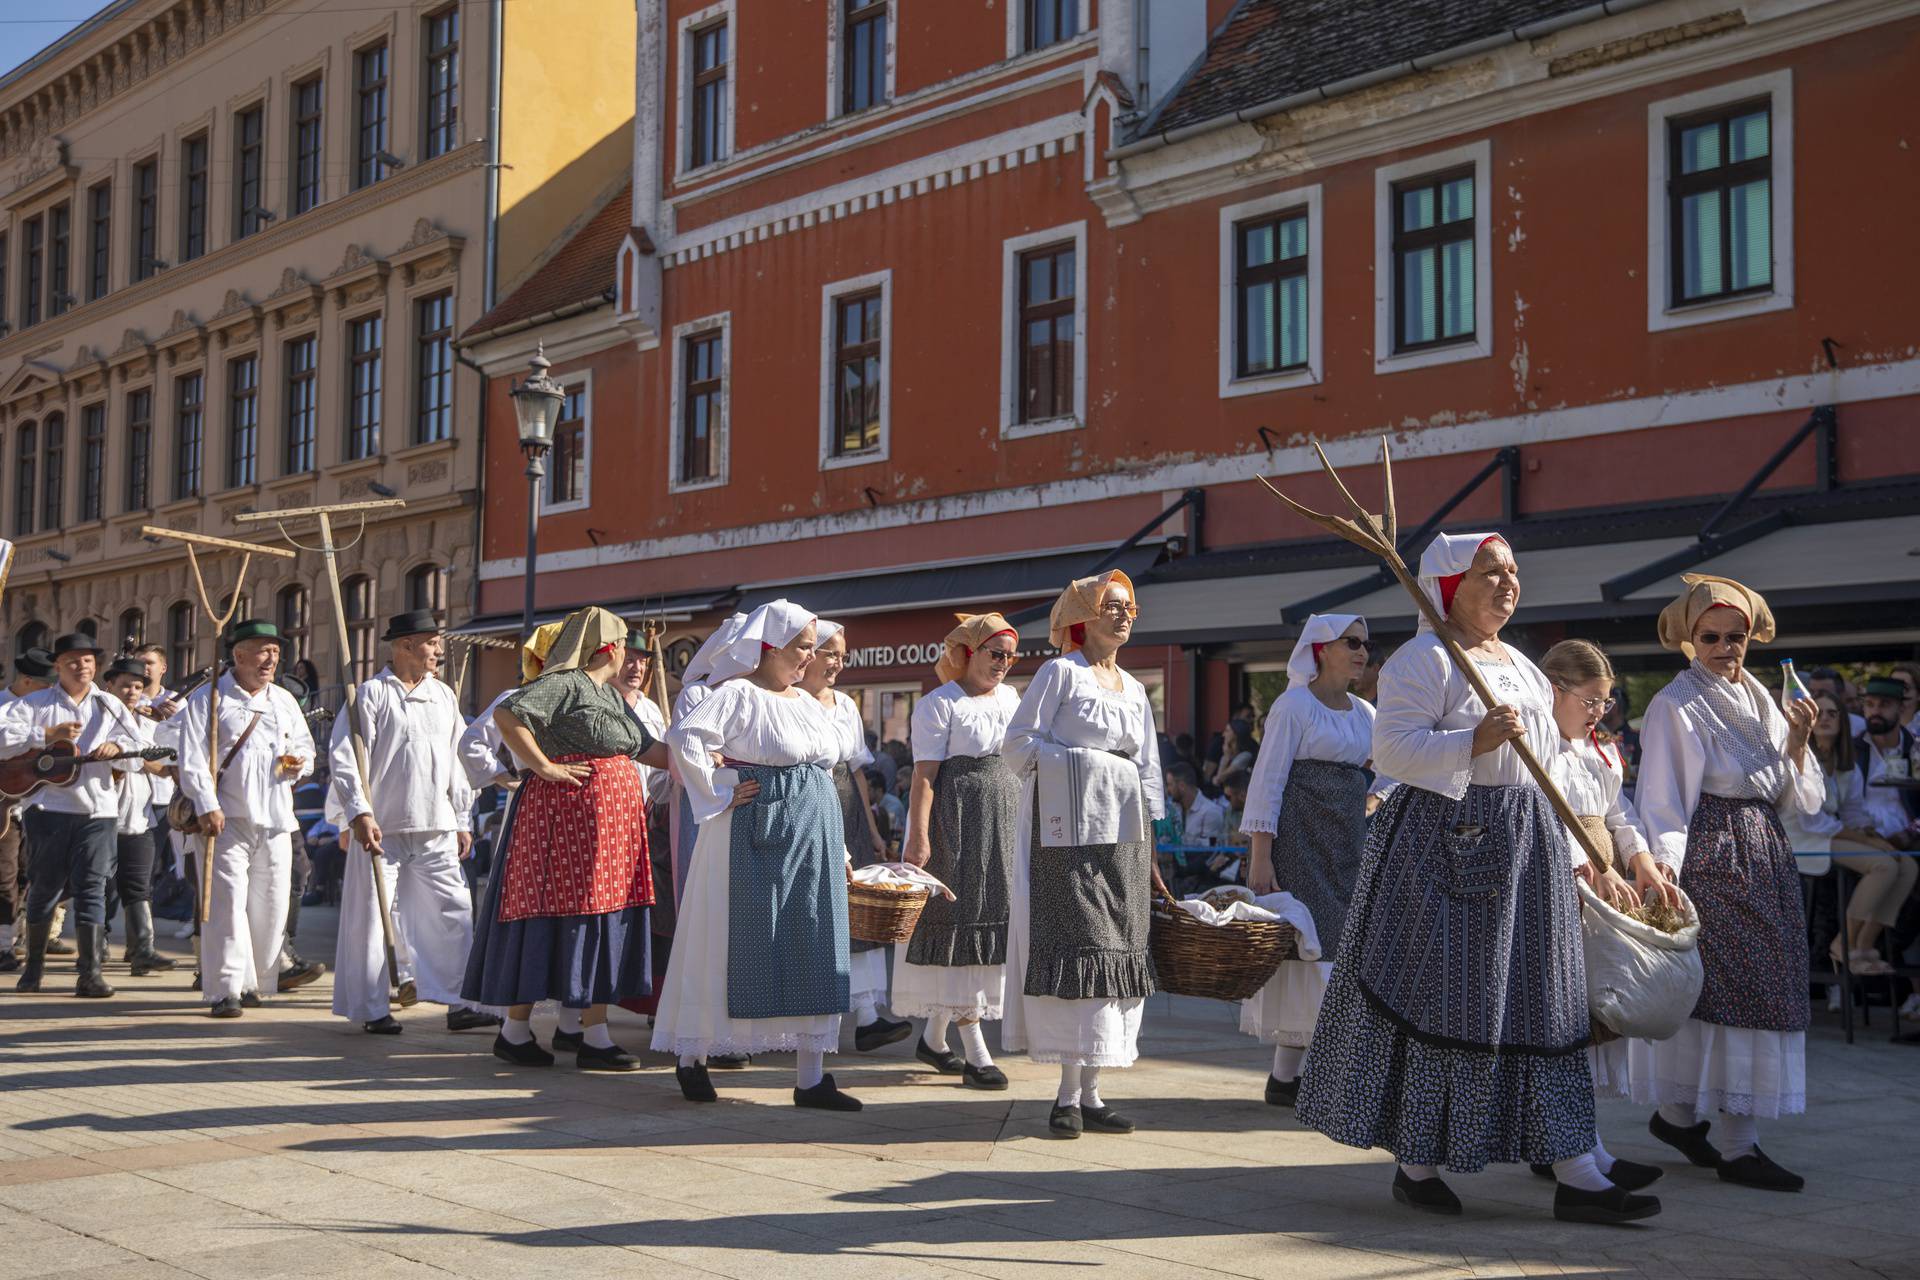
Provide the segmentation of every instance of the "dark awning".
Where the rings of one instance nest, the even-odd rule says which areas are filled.
[[[819,616],[837,618],[897,610],[951,606],[1002,608],[1058,594],[1074,577],[1084,576],[1108,552],[1099,548],[1021,557],[1006,557],[898,571],[743,587],[739,607],[745,611],[779,598],[791,598]],[[1162,544],[1138,545],[1122,552],[1116,566],[1136,579],[1160,559]]]
[[[603,606],[630,622],[653,618],[666,622],[686,622],[695,615],[717,608],[734,595],[732,587],[666,596],[653,596],[607,604]],[[482,615],[448,631],[451,636],[518,634],[523,616],[516,611],[512,613]],[[559,620],[583,606],[574,605],[560,608],[537,610],[533,617],[536,626]]]

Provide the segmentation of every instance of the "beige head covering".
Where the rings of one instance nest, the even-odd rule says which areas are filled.
[[[1065,653],[1074,647],[1069,630],[1075,625],[1099,618],[1101,600],[1108,585],[1117,583],[1126,589],[1129,599],[1137,603],[1137,595],[1131,579],[1122,571],[1115,569],[1073,581],[1053,604],[1049,619],[1049,640],[1054,647]]]
[[[625,621],[610,611],[595,605],[571,613],[563,622],[559,634],[553,642],[541,673],[545,675],[564,670],[585,669],[593,656],[606,646],[623,647],[629,629]]]
[[[1017,646],[1017,632],[998,611],[979,614],[957,614],[958,625],[945,637],[943,654],[935,664],[936,677],[944,683],[958,680],[965,673],[972,654],[994,636],[1003,633],[1015,636]]]
[[[1682,652],[1690,660],[1696,656],[1691,638],[1698,620],[1711,608],[1723,606],[1734,609],[1747,619],[1751,643],[1769,643],[1776,634],[1775,621],[1765,600],[1760,594],[1731,579],[1705,574],[1683,574],[1684,591],[1660,612],[1657,630],[1659,641],[1665,649]]]
[[[565,624],[561,620],[537,626],[521,649],[521,668],[523,682],[532,680],[542,672],[547,656]]]

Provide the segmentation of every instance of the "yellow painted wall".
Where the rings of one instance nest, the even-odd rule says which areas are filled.
[[[598,207],[609,190],[625,181],[632,162],[632,133],[635,86],[636,13],[634,0],[542,0],[503,5],[501,158],[510,168],[502,171],[497,297],[503,297]]]

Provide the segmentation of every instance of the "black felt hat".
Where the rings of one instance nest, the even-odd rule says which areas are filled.
[[[84,632],[75,631],[58,637],[51,648],[55,659],[69,652],[85,652],[93,654],[98,659],[104,657],[106,651],[99,645],[95,637]]]
[[[122,657],[111,663],[103,674],[102,679],[106,680],[118,676],[130,676],[140,679],[144,684],[148,678],[145,664],[140,658]]]
[[[435,611],[430,609],[408,610],[395,615],[390,620],[386,631],[381,638],[382,643],[416,635],[441,633],[444,629]]]
[[[14,666],[17,674],[39,679],[51,679],[54,668],[54,655],[43,648],[33,647],[16,657]]]

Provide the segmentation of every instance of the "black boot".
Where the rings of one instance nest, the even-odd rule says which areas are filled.
[[[23,993],[40,992],[50,932],[50,922],[28,922],[25,926],[27,953],[24,970],[16,984],[16,991]]]
[[[76,924],[77,957],[76,962],[78,973],[74,995],[83,998],[106,998],[115,995],[115,989],[104,981],[102,966],[106,953],[105,925],[100,924]]]
[[[1651,1135],[1673,1147],[1687,1157],[1697,1167],[1718,1169],[1721,1163],[1720,1153],[1708,1138],[1710,1122],[1702,1120],[1691,1126],[1683,1127],[1672,1124],[1655,1111],[1649,1121],[1649,1131]]]
[[[168,971],[175,967],[174,961],[157,953],[154,946],[154,930],[150,902],[127,903],[125,913],[130,951],[129,963],[131,976],[142,977],[153,973]]]

